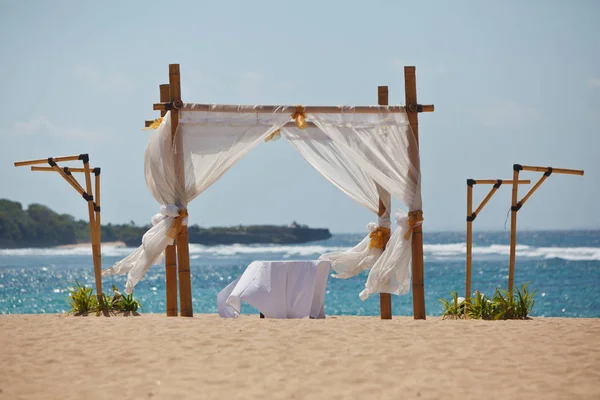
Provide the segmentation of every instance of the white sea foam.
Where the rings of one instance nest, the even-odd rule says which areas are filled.
[[[348,249],[349,247],[314,245],[245,245],[239,244],[229,245],[209,246],[190,244],[190,251],[191,259],[201,259],[206,256],[224,258],[247,255],[274,254],[283,258],[312,256],[317,257],[323,253]],[[540,259],[550,259],[555,258],[576,261],[589,261],[600,260],[600,248],[596,247],[536,247],[524,245],[517,245],[517,257]],[[0,249],[0,256],[82,256],[91,255],[91,247],[61,248],[36,248],[14,249]],[[425,258],[453,260],[464,258],[466,253],[466,243],[452,243],[450,244],[424,244],[424,250]],[[508,257],[510,249],[508,245],[500,245],[494,244],[487,246],[473,246],[473,256],[481,258],[492,257]],[[102,245],[102,255],[106,257],[125,257],[135,250],[134,248]]]

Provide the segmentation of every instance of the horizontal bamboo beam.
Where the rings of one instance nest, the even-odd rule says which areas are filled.
[[[248,113],[273,113],[283,108],[288,108],[295,111],[296,105],[230,105],[208,104],[184,103],[180,109],[183,111],[202,111],[225,112]],[[362,114],[370,114],[382,112],[401,112],[405,111],[406,107],[397,105],[395,106],[356,106],[352,107],[348,106],[304,106],[304,113],[341,113],[347,111]],[[152,109],[161,111],[170,109],[172,103],[154,103]],[[420,112],[434,112],[434,105],[417,105]]]
[[[495,184],[499,181],[497,180],[474,180],[473,183],[476,184]],[[532,182],[529,180],[518,180],[517,183],[520,184],[529,184]],[[503,185],[504,184],[513,184],[513,180],[501,180]]]
[[[44,158],[46,159],[29,160],[25,161],[15,162],[14,165],[16,167],[22,166],[26,166],[38,164],[48,163],[49,158]],[[75,161],[82,159],[79,157],[82,155],[77,155],[75,156],[55,157],[50,159],[54,162]]]
[[[56,170],[52,167],[44,167],[32,166],[31,169],[32,171],[45,172],[55,172]],[[86,171],[85,170],[84,168],[65,167],[68,172],[82,173]],[[96,168],[90,168],[93,172]]]
[[[584,170],[565,169],[559,168],[553,168],[552,166],[552,173],[566,174],[577,175],[584,175]],[[549,169],[549,167],[527,166],[521,166],[524,171],[547,172]]]

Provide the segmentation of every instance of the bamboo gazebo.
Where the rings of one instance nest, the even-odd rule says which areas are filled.
[[[148,188],[161,205],[161,214],[156,215],[144,246],[103,273],[107,275],[128,273],[127,291],[132,289],[152,263],[156,262],[163,251],[165,255],[166,287],[166,311],[168,316],[178,316],[177,292],[179,288],[180,316],[193,316],[187,222],[187,203],[213,183],[240,158],[261,141],[283,134],[301,154],[325,177],[354,199],[377,214],[379,224],[368,236],[360,259],[343,265],[331,254],[333,266],[344,269],[348,276],[353,276],[367,267],[371,267],[365,290],[360,294],[363,300],[371,294],[380,293],[381,319],[392,318],[391,293],[402,294],[408,292],[405,278],[412,279],[414,319],[425,319],[421,194],[418,137],[418,113],[434,111],[434,105],[422,105],[417,102],[415,67],[404,67],[405,94],[406,106],[388,105],[388,86],[378,86],[378,106],[306,106],[260,105],[247,106],[183,103],[181,95],[180,70],[178,63],[169,67],[169,84],[160,85],[160,102],[153,105],[153,109],[162,113],[159,119],[145,122],[145,127],[152,130],[146,154],[145,166]],[[395,218],[399,228],[391,236],[390,223],[390,195],[400,199],[410,208],[408,215],[400,213]],[[336,153],[339,159],[350,160],[337,169],[322,168],[328,161],[324,151]],[[350,173],[360,177],[361,187],[355,187],[356,180],[346,179]],[[403,268],[410,258],[413,262],[407,273]]]

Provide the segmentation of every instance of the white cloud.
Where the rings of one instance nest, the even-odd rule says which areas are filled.
[[[587,82],[589,87],[595,89],[600,89],[600,77],[593,77],[588,80],[588,82]]]
[[[506,100],[498,101],[478,110],[476,114],[481,122],[485,125],[490,127],[503,126],[513,126],[539,120],[541,117],[540,113],[533,107]]]
[[[123,75],[119,73],[106,73],[91,65],[80,65],[75,68],[74,73],[77,78],[101,92],[120,93],[129,93],[133,91],[133,84]]]
[[[14,125],[14,133],[17,135],[44,135],[61,138],[94,139],[102,137],[100,134],[87,130],[74,127],[57,126],[45,116],[39,116],[23,122],[16,122]]]

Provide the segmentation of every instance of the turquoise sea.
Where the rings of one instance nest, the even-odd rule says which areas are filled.
[[[600,231],[533,231],[518,233],[515,286],[530,281],[529,288],[538,290],[532,316],[575,317],[600,317]],[[94,287],[91,248],[63,249],[45,249],[0,249],[0,313],[58,313],[68,311],[68,293],[75,281]],[[190,245],[193,303],[195,313],[216,313],[216,294],[239,275],[249,263],[255,260],[284,260],[315,259],[325,252],[351,247],[362,238],[362,234],[336,234],[329,240],[297,245],[238,245],[214,246]],[[424,232],[426,313],[432,316],[441,315],[439,297],[448,297],[453,289],[463,296],[465,281],[465,237],[463,232],[428,233]],[[506,289],[508,272],[509,232],[485,232],[474,234],[472,289],[491,295],[496,287]],[[326,315],[379,315],[379,296],[373,296],[363,303],[357,295],[363,289],[367,272],[348,280],[329,278],[325,301]],[[165,293],[164,266],[156,265],[151,268],[143,280],[136,286],[135,295],[142,303],[142,313],[165,313]],[[103,267],[107,268],[134,249],[103,246]],[[412,293],[404,296],[393,296],[394,315],[412,315]],[[113,283],[120,288],[124,287],[125,277],[109,277],[104,280],[105,293]],[[243,313],[257,313],[254,309],[246,305]]]

